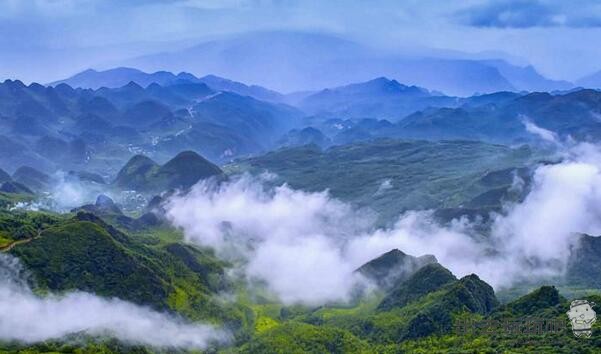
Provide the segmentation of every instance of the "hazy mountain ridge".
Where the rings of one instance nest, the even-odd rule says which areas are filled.
[[[92,89],[96,90],[102,88],[119,88],[125,86],[132,81],[145,88],[153,84],[157,84],[162,87],[183,84],[204,84],[216,91],[227,91],[239,94],[245,96],[250,96],[260,100],[279,102],[284,101],[284,96],[277,92],[255,85],[248,85],[213,75],[209,75],[199,78],[187,72],[181,72],[177,75],[167,71],[160,71],[152,73],[148,73],[132,68],[121,67],[102,71],[98,71],[91,69],[84,71],[66,79],[50,83],[49,86],[56,86],[64,83],[72,87],[77,88]]]
[[[302,114],[291,107],[262,101],[228,92],[217,92],[200,82],[179,81],[169,86],[150,84],[146,89],[133,81],[119,88],[74,89],[63,83],[50,88],[34,84],[27,86],[18,81],[7,81],[0,85],[0,127],[7,136],[3,140],[6,146],[0,164],[8,170],[13,170],[22,165],[27,165],[49,172],[56,170],[59,165],[64,169],[94,169],[98,163],[110,162],[116,158],[123,159],[115,165],[119,165],[137,151],[148,151],[157,155],[162,159],[193,147],[213,159],[227,159],[238,154],[257,152],[268,147],[288,130],[298,125]],[[202,139],[192,138],[178,142],[188,136],[193,136],[197,132],[204,135]],[[104,155],[109,151],[114,151],[111,155]]]
[[[244,82],[250,82],[283,92],[317,90],[327,87],[334,87],[382,76],[390,77],[402,82],[444,92],[451,95],[469,96],[478,93],[487,93],[506,90],[550,90],[568,88],[574,86],[566,82],[548,80],[529,67],[518,67],[501,60],[480,59],[476,56],[472,59],[446,55],[441,51],[427,51],[422,54],[410,53],[406,55],[380,51],[335,35],[299,32],[265,31],[205,42],[184,50],[149,55],[126,61],[126,65],[149,70],[163,70],[172,69],[204,74],[214,74]]]
[[[124,189],[131,189],[144,192],[153,192],[160,193],[172,189],[181,189],[185,190],[190,188],[200,180],[212,177],[218,177],[224,175],[219,167],[211,163],[199,155],[192,151],[184,151],[179,154],[161,166],[147,157],[140,155],[133,156],[118,173],[113,183],[118,187]]]
[[[312,142],[325,146],[344,144],[384,137],[412,139],[467,139],[506,143],[528,143],[540,141],[540,137],[528,131],[526,122],[557,133],[561,137],[570,136],[579,140],[595,139],[601,131],[597,116],[600,112],[598,91],[580,90],[559,94],[502,92],[465,98],[444,96],[420,87],[409,86],[383,77],[314,93],[301,100],[296,108],[281,103],[269,102],[228,91],[216,91],[204,83],[195,81],[187,75],[179,75],[185,77],[165,86],[153,82],[145,88],[132,81],[119,88],[75,89],[63,83],[47,87],[36,84],[27,86],[18,81],[6,81],[0,85],[0,125],[5,133],[6,153],[0,162],[5,169],[12,170],[21,165],[27,165],[51,173],[60,165],[65,169],[101,171],[100,165],[108,164],[115,170],[135,153],[142,152],[162,161],[184,150],[193,149],[214,161],[228,161],[235,157],[264,152],[281,145],[292,146]],[[241,91],[251,87],[211,76],[211,81]],[[177,77],[164,71],[158,77]],[[302,130],[309,127],[316,130]]]

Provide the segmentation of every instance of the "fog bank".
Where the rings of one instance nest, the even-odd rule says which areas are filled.
[[[562,163],[538,166],[535,170],[529,193],[521,203],[506,205],[502,213],[492,215],[490,236],[477,233],[480,224],[462,219],[440,226],[432,216],[432,211],[409,211],[399,216],[393,227],[376,229],[369,215],[331,197],[327,192],[311,193],[295,190],[285,185],[271,189],[264,187],[261,181],[246,175],[217,187],[205,182],[197,184],[189,194],[173,197],[167,204],[168,217],[177,226],[183,229],[188,242],[216,248],[222,255],[235,249],[247,257],[246,274],[266,282],[268,287],[286,303],[320,304],[328,301],[345,300],[358,280],[353,271],[364,263],[394,248],[415,256],[431,254],[458,276],[475,273],[498,289],[523,281],[533,281],[562,275],[566,268],[570,248],[579,240],[576,233],[601,234],[601,214],[596,207],[601,204],[601,153],[598,147],[588,143],[566,148]],[[523,188],[523,181],[516,181],[514,188]]]
[[[187,348],[204,349],[212,342],[222,342],[228,340],[228,334],[210,325],[188,323],[181,319],[154,311],[150,309],[117,299],[106,299],[88,293],[78,292],[69,293],[63,296],[52,295],[40,297],[32,293],[24,280],[24,271],[16,258],[0,253],[0,340],[33,343],[60,338],[70,334],[83,334],[95,336],[111,336],[127,343],[147,345],[162,348]]]

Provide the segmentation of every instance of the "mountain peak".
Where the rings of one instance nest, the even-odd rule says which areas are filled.
[[[223,174],[221,169],[200,155],[193,151],[183,151],[161,166],[149,158],[143,155],[137,155],[131,158],[128,162],[119,172],[114,182],[118,186],[124,188],[129,188],[140,191],[163,191],[176,188],[187,189],[191,187],[200,180],[215,176],[219,176]]]
[[[219,175],[223,173],[221,169],[200,155],[193,151],[185,151],[181,152],[162,166],[159,170],[157,175],[170,176],[169,188],[182,188],[186,189],[190,187],[200,180]]]
[[[129,83],[122,87],[122,88],[129,89],[133,89],[138,90],[143,89],[139,84],[133,81],[130,81]]]
[[[393,249],[385,253],[361,266],[357,271],[369,279],[373,280],[378,286],[385,288],[389,288],[395,284],[405,280],[424,265],[437,261],[434,257],[429,257],[425,256],[419,257],[413,257],[397,249]]]
[[[119,172],[114,182],[117,186],[126,188],[139,189],[141,185],[145,182],[147,176],[154,172],[159,166],[158,164],[148,157],[144,155],[139,154],[132,157]]]

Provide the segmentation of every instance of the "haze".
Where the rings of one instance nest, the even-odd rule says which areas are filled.
[[[556,1],[504,1],[494,2],[472,1],[406,1],[402,3],[383,0],[371,2],[369,8],[359,1],[228,0],[224,1],[206,0],[140,0],[124,2],[113,0],[58,0],[48,1],[26,0],[2,0],[0,4],[0,52],[0,79],[17,78],[27,82],[35,81],[44,83],[64,78],[90,67],[103,69],[118,66],[142,55],[186,48],[212,39],[259,31],[297,31],[326,34],[361,43],[369,47],[381,48],[401,54],[435,55],[444,57],[502,58],[519,65],[532,64],[541,74],[551,79],[573,81],[599,70],[598,59],[601,49],[594,44],[601,33],[601,6],[593,1],[584,0],[567,3]],[[301,90],[302,86],[281,87],[275,89]]]

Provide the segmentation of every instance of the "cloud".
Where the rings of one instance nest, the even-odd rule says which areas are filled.
[[[358,265],[346,259],[341,249],[345,238],[350,237],[358,230],[364,230],[371,220],[360,215],[348,205],[329,197],[328,192],[310,193],[294,190],[285,185],[272,189],[265,188],[261,183],[246,175],[218,187],[206,182],[196,185],[189,194],[172,198],[167,205],[167,215],[174,224],[185,229],[186,241],[216,248],[222,256],[241,255],[247,260],[246,270],[249,277],[267,281],[269,288],[287,303],[303,302],[317,304],[346,297],[355,280],[352,270]]]
[[[493,214],[489,235],[481,235],[482,224],[464,219],[455,220],[447,225],[441,225],[434,220],[432,211],[410,211],[401,215],[391,228],[375,228],[373,217],[329,196],[327,192],[309,193],[292,189],[285,185],[270,190],[248,175],[218,186],[202,181],[188,194],[174,197],[167,203],[168,217],[177,226],[183,228],[187,242],[216,248],[221,256],[235,254],[245,260],[244,268],[247,275],[265,282],[270,290],[286,303],[321,304],[330,301],[347,300],[354,286],[361,281],[353,271],[366,262],[394,248],[415,256],[431,254],[458,276],[476,273],[497,288],[507,287],[517,282],[538,280],[561,275],[565,272],[570,249],[578,240],[576,233],[601,234],[601,215],[595,206],[601,203],[601,153],[595,145],[582,144],[568,149],[562,163],[537,167],[530,190],[523,202],[506,206],[502,213]]]
[[[526,28],[531,27],[559,25],[554,23],[554,12],[548,7],[537,1],[520,1],[488,2],[483,5],[478,5],[459,12],[458,16],[461,22],[474,27]]]
[[[107,335],[128,343],[146,345],[162,348],[176,348],[203,349],[213,342],[222,342],[228,340],[228,336],[225,332],[208,325],[187,323],[183,320],[169,315],[156,312],[147,308],[116,299],[106,299],[87,293],[79,292],[69,293],[63,296],[51,295],[42,298],[34,294],[27,286],[23,276],[24,272],[17,259],[5,254],[0,254],[0,340],[33,343],[60,338],[70,334],[86,334],[96,336]]]
[[[386,179],[381,182],[381,183],[374,195],[381,195],[385,193],[388,190],[393,188],[392,180],[390,179]]]
[[[543,140],[547,141],[552,143],[559,144],[559,138],[556,133],[538,126],[534,123],[525,117],[522,119],[522,123],[524,124],[526,131],[537,136]]]
[[[589,1],[580,1],[576,7],[573,3],[565,3],[556,1],[522,0],[513,0],[509,1],[491,1],[469,7],[458,11],[455,15],[459,22],[469,26],[478,27],[507,28],[558,27],[562,26],[569,27],[601,27],[601,19],[593,14],[600,12],[596,3]]]
[[[364,235],[351,241],[349,249],[357,255],[377,253],[396,247],[411,254],[433,253],[441,263],[460,276],[474,272],[498,289],[510,286],[518,282],[529,282],[561,276],[565,272],[571,247],[576,245],[579,239],[577,233],[601,235],[601,215],[595,206],[601,204],[601,153],[598,147],[586,144],[573,147],[563,163],[538,167],[534,174],[531,191],[521,203],[507,206],[503,214],[494,214],[489,237],[483,237],[476,231],[477,223],[470,223],[465,220],[456,220],[450,225],[444,227],[433,221],[428,212],[410,212],[403,215],[394,227]]]

